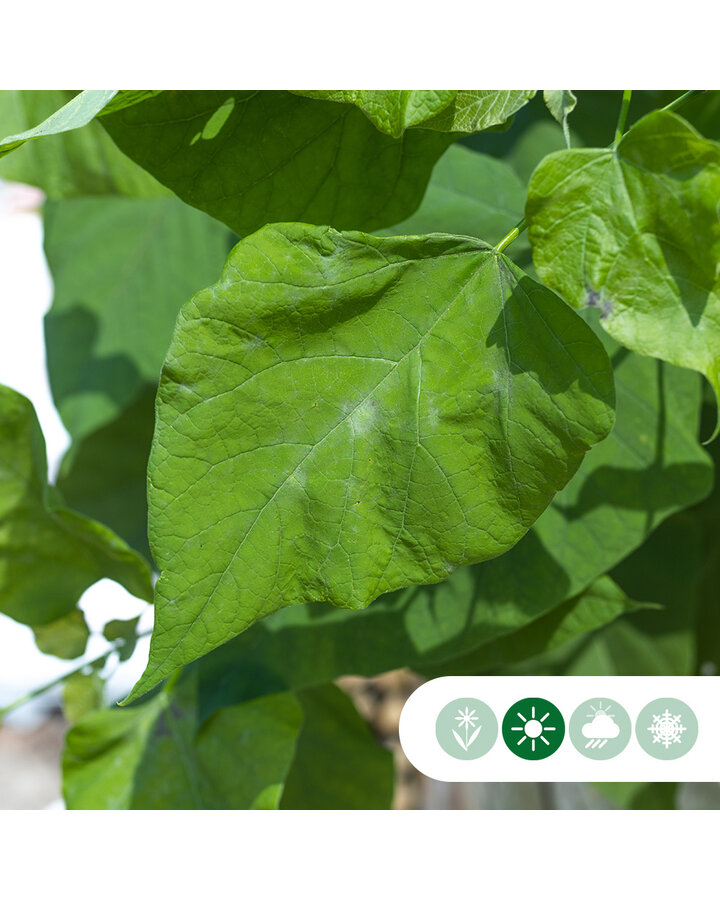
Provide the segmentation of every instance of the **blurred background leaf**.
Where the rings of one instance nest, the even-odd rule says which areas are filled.
[[[0,612],[34,628],[40,626],[38,644],[49,652],[57,651],[64,658],[80,655],[88,634],[82,616],[75,612],[76,603],[88,587],[104,577],[115,580],[136,596],[149,601],[153,595],[148,565],[116,535],[106,527],[67,508],[55,489],[48,485],[45,445],[33,406],[24,396],[0,385],[0,418],[3,428],[0,443]]]
[[[45,213],[45,251],[54,283],[53,304],[45,319],[48,370],[55,403],[74,441],[61,465],[58,486],[72,507],[107,524],[150,560],[147,534],[146,470],[154,424],[154,401],[159,375],[179,308],[197,291],[218,278],[231,242],[230,233],[219,223],[170,196],[146,199],[118,197],[88,198],[48,202]]]

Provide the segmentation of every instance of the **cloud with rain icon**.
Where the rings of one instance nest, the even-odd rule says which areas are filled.
[[[605,709],[602,708],[602,702],[597,710],[592,706],[593,713],[591,713],[592,719],[582,727],[582,734],[584,738],[589,739],[585,749],[599,749],[605,746],[607,741],[618,737],[620,733],[620,729],[614,720],[614,715],[608,713],[610,706]]]

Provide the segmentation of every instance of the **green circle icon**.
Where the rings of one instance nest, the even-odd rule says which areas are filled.
[[[530,760],[544,759],[552,755],[562,743],[565,733],[565,724],[561,713],[555,705],[542,698],[525,698],[512,705],[504,716],[502,727],[503,739],[510,750],[519,757]]]
[[[583,703],[574,711],[570,719],[568,731],[571,742],[582,755],[591,759],[605,760],[613,758],[623,751],[628,744],[632,733],[632,722],[627,712],[617,701],[607,698],[594,698]]]
[[[687,704],[675,698],[659,698],[646,705],[638,716],[635,727],[637,740],[642,748],[650,755],[658,759],[670,760],[679,758],[686,754],[694,745],[698,735],[698,723],[695,714]]]
[[[495,743],[498,733],[498,723],[495,715],[488,705],[476,698],[459,698],[446,705],[439,714],[436,721],[436,734],[438,742],[444,751],[458,759],[476,759],[487,753]]]

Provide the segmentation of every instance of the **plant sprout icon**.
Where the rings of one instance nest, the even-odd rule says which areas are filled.
[[[556,731],[556,727],[552,726],[547,726],[542,724],[545,720],[550,715],[550,711],[546,712],[540,719],[536,719],[536,708],[533,704],[531,708],[531,716],[528,720],[521,712],[517,711],[517,716],[522,720],[524,724],[520,726],[512,726],[510,730],[523,732],[523,735],[517,743],[517,747],[521,745],[530,738],[532,752],[536,751],[536,740],[539,738],[545,745],[549,746],[550,742],[545,738],[543,732]]]
[[[459,724],[459,728],[464,727],[465,736],[464,740],[460,733],[453,728],[453,734],[456,740],[463,750],[467,751],[477,737],[482,727],[481,725],[476,728],[474,727],[478,720],[475,709],[469,712],[469,707],[466,705],[464,714],[462,709],[458,709],[459,715],[454,718]],[[469,733],[471,728],[474,728],[472,734]]]
[[[593,720],[582,727],[582,736],[589,739],[584,748],[589,749],[599,749],[605,746],[609,740],[618,737],[620,733],[620,727],[613,721],[615,716],[607,712],[613,705],[609,704],[604,710],[600,701],[597,709],[591,704],[592,713],[586,715]]]

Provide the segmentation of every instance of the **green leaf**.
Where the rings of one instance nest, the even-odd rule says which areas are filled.
[[[63,791],[68,809],[232,809],[277,807],[292,759],[302,720],[301,706],[291,694],[276,695],[220,710],[198,728],[191,693],[186,689],[184,693],[162,694],[135,708],[98,711],[85,717],[68,732],[63,760]]]
[[[323,91],[293,92],[317,99],[356,105],[379,130],[396,138],[400,138],[406,129],[414,127],[453,132],[478,132],[504,123],[531,99],[536,91],[500,91],[496,90],[474,91],[393,91],[389,90],[359,91]]]
[[[91,584],[103,578],[113,578],[135,596],[150,600],[153,594],[149,568],[144,561],[107,528],[66,508],[48,483],[44,440],[32,405],[26,398],[7,387],[0,386],[0,423],[2,427],[0,446],[0,611],[32,627],[46,625],[71,613],[80,597]]]
[[[140,618],[139,616],[129,620],[112,620],[107,623],[103,630],[103,634],[106,640],[114,644],[119,641],[118,652],[119,661],[122,662],[130,658],[134,652],[138,637],[137,628]]]
[[[450,236],[381,239],[300,225],[268,227],[240,243],[230,256],[221,281],[192,299],[181,312],[161,380],[156,431],[149,469],[150,536],[153,555],[163,571],[156,592],[156,621],[149,665],[135,696],[179,667],[236,635],[273,608],[326,599],[338,606],[361,608],[387,590],[444,579],[456,566],[497,556],[516,542],[575,471],[588,447],[605,437],[613,422],[613,379],[606,354],[586,324],[553,295],[484,244]]]
[[[0,156],[6,155],[19,147],[27,141],[70,131],[77,129],[90,122],[108,103],[118,91],[83,91],[37,126],[21,133],[0,140]]]
[[[693,672],[693,637],[691,632],[673,634],[660,637],[647,633],[632,618],[627,621],[614,622],[611,628],[588,641],[586,645],[570,654],[567,664],[562,664],[554,669],[556,674],[584,676],[628,675],[639,676],[687,675]]]
[[[698,507],[693,510],[694,517],[701,534],[700,544],[702,556],[700,574],[697,585],[698,609],[696,628],[696,658],[699,671],[704,674],[720,672],[720,643],[717,638],[720,631],[720,536],[720,478],[716,478],[713,493]],[[715,441],[710,448],[717,472],[720,467],[720,442]]]
[[[104,109],[119,109],[124,103],[137,101],[139,92],[89,91],[73,96],[73,91],[0,91],[0,133],[21,132],[0,142],[0,178],[36,185],[49,196],[56,198],[103,194],[124,194],[134,196],[150,196],[168,193],[166,189],[146,172],[121,153],[99,123],[92,121],[96,113]]]
[[[45,248],[55,287],[53,304],[45,320],[49,375],[56,404],[74,441],[60,468],[58,486],[71,507],[108,525],[138,551],[151,558],[147,538],[146,472],[154,421],[154,403],[158,377],[180,305],[198,289],[218,275],[227,252],[229,234],[223,226],[172,197],[147,199],[85,198],[48,204],[45,227]]]
[[[118,147],[184,200],[226,223],[241,237],[269,222],[300,221],[370,230],[387,226],[408,216],[420,203],[434,163],[457,136],[410,129],[399,141],[380,133],[354,105],[315,100],[277,91],[170,91],[102,119]]]
[[[631,552],[670,514],[705,497],[712,488],[713,470],[709,456],[698,444],[700,386],[696,375],[631,353],[604,335],[603,343],[614,364],[616,395],[617,423],[610,439],[593,448],[578,476],[558,495],[534,529],[570,582],[571,596],[581,590]],[[595,311],[590,317],[601,336]]]
[[[150,556],[147,540],[146,470],[154,421],[155,390],[148,385],[133,403],[115,419],[86,438],[75,442],[60,471],[58,486],[72,507],[108,525],[138,551]],[[422,233],[438,231],[479,235],[493,242],[499,240],[522,217],[525,189],[505,163],[456,145],[450,148],[437,164],[421,207],[414,216],[387,233]],[[65,338],[54,309],[47,319],[47,333],[50,350],[52,379],[61,385],[75,375],[76,356],[88,349],[86,340]],[[71,244],[70,236],[74,222],[90,240],[88,246],[75,244],[84,259],[94,260],[92,231],[84,225],[84,217],[54,214],[55,204],[46,227],[52,268],[60,267],[55,281],[68,263],[62,246]],[[85,289],[83,278],[64,278],[58,286],[69,299],[89,293],[86,308],[94,303],[98,308],[96,315],[108,316],[96,299],[104,292]],[[138,299],[145,291],[124,295],[124,309],[134,309],[137,317],[145,312]],[[185,247],[175,249],[175,257],[187,261],[192,229],[187,229]],[[89,371],[102,373],[103,368],[93,361],[85,371],[87,384]],[[108,242],[119,240],[118,232],[102,231]],[[175,315],[168,316],[166,345],[169,341]],[[108,386],[116,396],[122,384],[113,379]],[[94,392],[80,395],[85,409]],[[95,378],[91,383],[100,391],[104,381]],[[87,284],[98,284],[99,271]],[[513,251],[521,244],[518,240],[511,246]],[[114,464],[108,468],[107,461],[111,457]],[[119,337],[117,328],[113,327],[112,333]]]
[[[73,659],[83,655],[85,651],[90,632],[82,611],[78,609],[74,609],[68,614],[45,625],[38,625],[33,628],[37,647],[41,652],[64,659]]]
[[[666,516],[703,498],[712,486],[713,470],[707,454],[697,443],[701,395],[698,375],[619,348],[593,320],[614,363],[617,399],[616,424],[610,436],[586,455],[577,474],[515,548],[495,560],[455,571],[443,584],[400,591],[380,598],[364,611],[339,610],[325,604],[294,607],[276,613],[199,661],[201,705],[205,711],[267,692],[321,683],[345,674],[371,675],[403,666],[426,670],[471,652],[493,658],[493,643],[536,622],[528,634],[540,653],[543,634],[550,643],[577,606],[581,613],[588,605],[576,596],[641,544]],[[623,605],[594,605],[599,620],[576,619],[579,629],[617,617]],[[634,584],[628,583],[626,591],[634,597]],[[595,321],[596,310],[582,314]]]
[[[720,145],[701,136],[688,123],[673,113],[660,111],[646,116],[627,133],[615,149],[565,151],[550,155],[535,171],[528,191],[527,216],[535,266],[542,280],[575,306],[600,306],[607,331],[628,348],[704,373],[718,396],[720,389],[720,292],[718,288],[720,249]]]
[[[135,708],[95,711],[78,720],[68,734],[63,759],[64,793],[68,809],[235,809],[254,808],[347,809],[386,808],[391,805],[393,789],[392,754],[380,747],[348,697],[332,684],[301,693],[298,698],[286,692],[221,709],[199,722],[196,715],[194,681],[188,678],[178,689],[162,694]],[[73,682],[73,692],[89,688],[89,683]]]
[[[562,129],[555,122],[543,119],[533,123],[522,132],[507,153],[505,160],[515,171],[525,185],[529,182],[534,170],[548,154],[565,149],[566,143]],[[583,145],[573,130],[572,139],[576,147]]]
[[[423,122],[423,128],[441,131],[473,133],[504,124],[535,95],[535,90],[522,91],[457,91],[452,102],[433,118]]]
[[[603,636],[607,648],[606,657],[614,659],[618,675],[692,675],[697,673],[695,635],[698,612],[698,593],[702,564],[702,531],[691,508],[668,519],[641,547],[616,567],[612,575],[632,597],[642,602],[654,602],[660,609],[641,613],[628,619],[623,630],[612,628]]]
[[[392,754],[380,746],[368,725],[357,712],[351,699],[335,686],[330,684],[298,693],[303,711],[303,722],[292,766],[286,780],[280,805],[283,809],[384,809],[391,807],[394,785]]]
[[[522,219],[525,196],[525,187],[507,163],[458,145],[449,148],[436,165],[421,205],[411,217],[381,232],[385,235],[425,234],[438,232],[474,236],[494,245]]]
[[[86,437],[75,441],[63,459],[57,481],[57,486],[69,505],[74,509],[105,524],[148,560],[152,559],[147,538],[147,467],[154,426],[154,412],[156,385],[147,384],[140,392],[135,400],[115,419]]]
[[[543,91],[544,99],[546,105],[551,114],[562,127],[567,148],[570,148],[570,136],[568,124],[568,118],[570,114],[574,109],[577,103],[577,99],[572,91],[567,90],[563,91],[547,91]]]
[[[132,801],[134,774],[140,762],[160,710],[162,697],[131,709],[106,709],[90,713],[68,731],[62,760],[63,782],[63,795],[68,809],[129,809]]]
[[[148,745],[136,772],[131,809],[277,809],[285,779],[292,762],[302,718],[301,708],[292,694],[282,694],[219,710],[197,730],[192,712],[187,706],[172,699],[162,707],[149,738]]]
[[[594,633],[598,629],[609,624],[623,614],[644,608],[642,604],[635,603],[608,577],[604,575],[579,595],[562,603],[543,616],[517,630],[484,645],[471,653],[422,670],[429,678],[449,674],[473,674],[524,661],[543,653],[549,652],[581,636]]]
[[[646,607],[566,647],[559,653],[529,664],[524,670],[576,676],[677,676],[697,674],[694,636],[697,617],[697,591],[701,567],[701,532],[692,510],[686,510],[668,519],[640,547],[613,569],[612,577],[630,597]]]
[[[116,198],[85,198],[47,203],[45,218],[45,251],[54,283],[54,300],[45,322],[49,374],[55,403],[73,439],[83,438],[114,419],[131,405],[146,386],[156,384],[179,307],[195,292],[217,276],[227,253],[228,233],[221,225],[171,197],[140,199]]]
[[[73,725],[94,711],[101,709],[104,703],[104,679],[97,671],[93,670],[89,672],[76,672],[67,679],[63,686],[63,712],[68,724]]]

